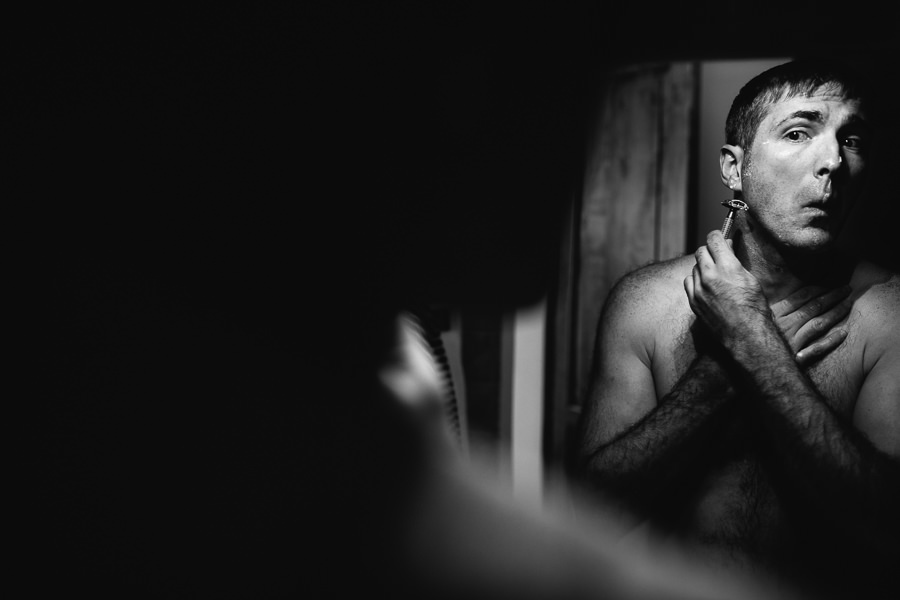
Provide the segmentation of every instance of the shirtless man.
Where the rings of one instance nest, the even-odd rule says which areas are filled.
[[[721,179],[750,209],[737,215],[733,241],[714,230],[696,253],[638,269],[622,278],[610,293],[599,324],[593,375],[582,418],[579,452],[584,483],[650,523],[653,532],[672,536],[716,560],[739,569],[762,569],[820,597],[875,597],[891,572],[890,559],[900,545],[900,277],[873,264],[840,255],[835,239],[850,207],[859,194],[870,151],[871,128],[857,83],[823,64],[798,61],[769,70],[745,85],[732,105],[720,158]]]

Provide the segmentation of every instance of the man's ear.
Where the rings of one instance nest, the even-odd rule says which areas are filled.
[[[722,146],[720,153],[720,174],[723,184],[735,191],[742,192],[741,174],[744,155],[743,150],[740,146],[728,144]]]

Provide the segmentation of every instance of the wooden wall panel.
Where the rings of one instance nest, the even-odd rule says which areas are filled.
[[[628,271],[648,263],[677,256],[686,252],[688,194],[695,100],[696,64],[684,62],[634,66],[611,73],[605,82],[590,136],[580,211],[576,216],[575,267],[572,285],[574,304],[570,335],[572,352],[568,371],[573,380],[565,408],[559,397],[553,399],[557,406],[556,417],[565,419],[570,436],[587,387],[597,323],[602,306],[613,284]],[[555,373],[567,371],[558,364]]]
[[[654,259],[661,260],[671,258],[692,250],[687,237],[688,227],[688,195],[691,189],[692,159],[694,142],[697,135],[694,111],[697,104],[697,80],[698,66],[693,63],[676,63],[671,65],[662,80],[661,146],[662,150],[659,168],[659,191],[657,195],[659,222],[657,228],[657,246]]]

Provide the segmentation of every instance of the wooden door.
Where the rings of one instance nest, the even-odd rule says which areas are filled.
[[[564,251],[551,340],[555,355],[545,429],[545,456],[551,461],[562,458],[571,440],[587,387],[598,317],[606,297],[613,284],[626,272],[648,263],[678,256],[687,252],[689,177],[695,116],[697,65],[689,61],[628,67],[606,74],[589,138],[581,197],[572,215],[569,253]]]

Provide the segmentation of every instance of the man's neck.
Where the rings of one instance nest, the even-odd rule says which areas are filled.
[[[849,275],[844,268],[844,261],[836,247],[813,252],[809,251],[798,251],[777,246],[750,235],[735,235],[734,250],[742,265],[755,276],[760,283],[767,298],[771,301],[778,301],[804,286],[814,284],[833,286],[845,283]]]

